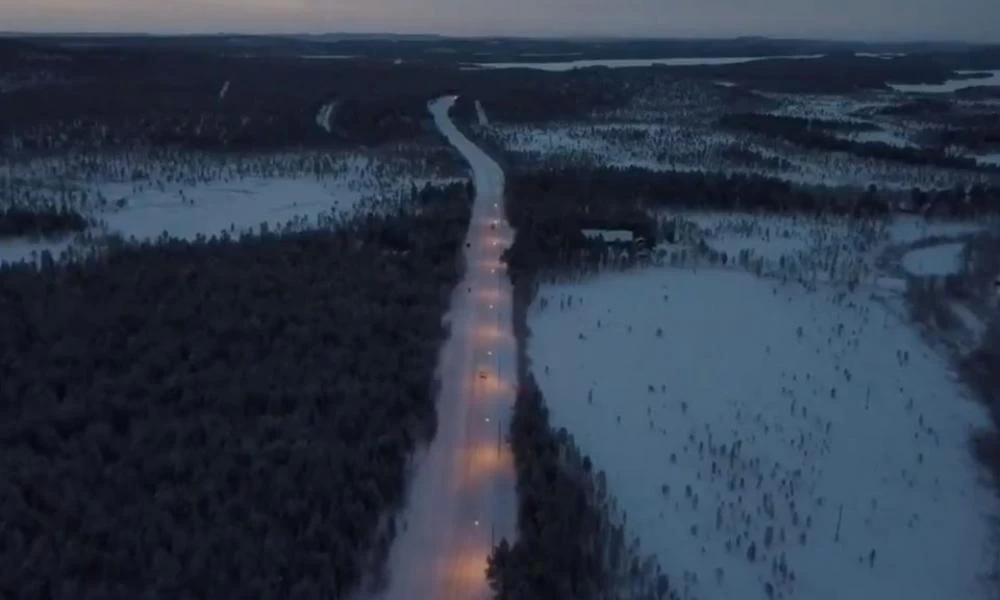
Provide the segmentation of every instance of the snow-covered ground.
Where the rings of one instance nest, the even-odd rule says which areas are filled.
[[[870,58],[891,59],[903,56],[906,56],[906,53],[892,52],[875,53],[863,52],[854,52],[855,56],[860,57]]]
[[[733,269],[652,267],[628,274],[605,274],[585,284],[544,284],[529,314],[529,354],[557,426],[566,427],[606,476],[627,517],[626,529],[655,554],[683,597],[707,600],[739,598],[833,599],[856,598],[975,599],[985,597],[978,578],[988,567],[989,517],[996,513],[993,495],[982,486],[968,447],[969,434],[990,422],[978,404],[965,398],[943,358],[925,346],[916,332],[867,291],[822,286],[816,293]]]
[[[317,226],[324,216],[351,214],[362,203],[374,201],[363,190],[354,188],[347,182],[323,182],[307,179],[248,179],[240,182],[224,182],[193,186],[171,186],[164,189],[147,189],[128,194],[125,206],[111,208],[96,215],[105,231],[121,235],[124,239],[151,240],[163,235],[192,241],[201,236],[206,238],[227,233],[234,236],[244,232],[259,232],[263,225],[270,231],[277,231],[289,225],[298,228]],[[56,258],[73,244],[72,236],[55,240],[32,240],[17,239],[0,241],[0,262],[15,262],[34,259],[46,249]],[[104,186],[110,193],[128,187],[119,184]]]
[[[337,102],[333,101],[322,106],[319,110],[316,116],[316,124],[327,132],[331,132],[337,108]]]
[[[904,254],[902,262],[906,271],[913,275],[920,276],[943,276],[955,273],[960,269],[961,263],[960,259],[964,244],[957,242],[936,245],[912,250]]]
[[[868,93],[851,96],[835,95],[765,93],[765,97],[778,101],[781,105],[777,109],[769,112],[776,115],[792,117],[822,119],[860,123],[868,122],[868,119],[861,117],[859,113],[889,105],[891,101],[887,94]]]
[[[298,229],[319,226],[324,218],[346,216],[360,210],[379,210],[381,202],[428,183],[445,183],[455,180],[403,155],[394,155],[392,149],[364,154],[350,152],[336,155],[254,157],[214,163],[214,158],[189,155],[187,162],[169,163],[143,162],[143,177],[131,178],[132,167],[117,169],[110,158],[107,171],[124,173],[116,181],[98,177],[68,181],[65,174],[74,170],[63,163],[38,162],[24,165],[13,173],[3,173],[5,177],[18,178],[27,173],[37,174],[39,188],[50,179],[60,185],[71,184],[77,197],[84,194],[89,198],[85,214],[100,224],[88,234],[110,233],[141,240],[155,239],[166,233],[173,237],[189,240],[228,233],[260,232],[262,224],[272,232],[290,226]],[[46,249],[56,257],[70,248],[84,245],[75,236],[54,240],[0,239],[0,262],[34,261]],[[124,158],[121,164],[136,164]]]
[[[228,79],[223,85],[220,90],[218,96],[219,101],[224,100],[228,92],[230,86],[230,82]]]
[[[799,183],[866,188],[869,184],[906,191],[916,186],[926,189],[951,188],[960,183],[967,185],[988,180],[986,174],[905,164],[901,162],[862,157],[850,153],[809,150],[792,143],[738,131],[720,130],[718,117],[732,111],[750,111],[790,117],[824,119],[878,128],[835,135],[863,142],[874,141],[900,146],[912,146],[926,125],[884,115],[879,110],[900,101],[894,92],[867,92],[844,96],[761,93],[746,94],[711,82],[664,81],[637,95],[626,106],[596,114],[586,120],[551,122],[544,124],[491,123],[488,129],[498,143],[512,151],[530,154],[532,159],[677,170],[719,170],[775,176]]]
[[[987,165],[996,166],[1000,166],[1000,153],[991,153],[987,154],[975,156],[976,160],[981,163]]]
[[[53,259],[57,259],[74,245],[75,236],[62,236],[50,239],[31,239],[17,238],[0,240],[0,264],[9,263],[31,262],[37,264],[44,252],[49,252]]]
[[[238,183],[211,184],[189,188],[181,187],[163,191],[151,189],[133,195],[125,208],[102,215],[110,230],[141,239],[156,238],[165,231],[173,237],[191,240],[200,235],[208,237],[223,232],[239,232],[256,229],[263,223],[273,232],[290,222],[313,223],[319,215],[326,213],[350,214],[366,195],[362,190],[352,189],[346,181],[322,182],[306,179],[251,179]]]
[[[791,142],[749,132],[720,128],[719,119],[724,114],[750,112],[787,117],[830,120],[853,125],[861,131],[839,130],[830,134],[859,142],[878,142],[900,147],[917,147],[935,125],[922,120],[889,114],[883,110],[901,103],[900,94],[890,91],[867,91],[844,95],[756,92],[728,86],[725,82],[700,82],[663,78],[645,88],[623,106],[597,112],[583,119],[526,124],[492,121],[486,130],[507,150],[528,154],[531,160],[692,171],[719,170],[779,177],[796,183],[864,188],[872,184],[882,188],[909,191],[915,186],[924,189],[944,189],[990,182],[991,176],[984,172],[907,164],[901,161],[867,157],[846,151],[812,150]],[[989,112],[979,101],[964,107],[971,112]],[[987,154],[978,158],[987,165],[997,158]]]
[[[894,131],[876,130],[852,132],[840,137],[863,143],[873,142],[886,144],[899,147],[916,146],[908,137],[906,132],[901,130]]]
[[[524,68],[548,71],[566,71],[576,69],[592,67],[624,68],[633,67],[646,67],[655,65],[676,66],[714,65],[736,64],[771,59],[813,59],[823,56],[817,53],[816,55],[774,56],[742,57],[702,57],[647,59],[615,59],[593,60],[578,60],[551,62],[479,63],[476,67],[493,69],[510,68]]]
[[[627,273],[607,272],[584,283],[544,283],[529,313],[529,355],[557,427],[566,427],[606,477],[627,517],[626,529],[654,553],[684,598],[707,600],[742,598],[826,599],[903,597],[932,600],[986,598],[979,576],[991,568],[990,524],[997,507],[991,491],[985,488],[968,446],[970,434],[991,424],[983,408],[965,395],[940,350],[928,347],[903,308],[904,281],[877,270],[883,253],[933,237],[956,237],[989,226],[985,221],[926,221],[909,215],[861,224],[846,219],[685,211],[659,214],[677,225],[678,243],[656,248],[653,266]],[[938,244],[921,268],[942,271],[945,255],[962,249]],[[696,259],[698,245],[728,256],[728,261]]]
[[[976,78],[950,79],[941,84],[889,84],[894,90],[907,93],[949,93],[963,88],[982,86],[1000,86],[1000,70],[959,70],[955,72],[960,75],[969,75],[987,73],[989,77]]]
[[[476,99],[475,106],[477,114],[477,118],[479,126],[485,126],[489,125],[489,121],[484,109],[480,101]]]
[[[667,115],[663,123],[634,122],[550,123],[544,126],[494,123],[490,126],[499,143],[512,152],[530,153],[541,159],[616,166],[636,166],[657,170],[720,170],[770,175],[805,184],[865,187],[873,183],[881,187],[908,190],[915,186],[932,189],[953,187],[958,182],[969,183],[984,180],[982,175],[939,168],[930,168],[883,160],[863,158],[848,153],[810,150],[782,142],[717,130],[710,125],[700,125],[693,118],[684,123],[675,122]],[[765,157],[783,160],[781,166],[750,166],[729,158],[726,152],[737,145]],[[909,143],[902,132],[873,132],[855,135],[860,140],[876,139],[900,145]]]
[[[347,60],[357,58],[361,58],[361,55],[344,55],[326,54],[321,55],[301,55],[300,58],[311,60]]]
[[[785,281],[849,283],[867,286],[870,290],[905,290],[905,282],[895,279],[896,271],[881,272],[883,258],[899,254],[921,240],[948,238],[953,239],[982,230],[994,224],[992,220],[942,220],[929,222],[913,215],[898,215],[888,220],[863,221],[830,215],[821,218],[805,215],[764,215],[749,213],[706,211],[662,211],[659,219],[676,222],[681,245],[664,244],[656,249],[661,263],[673,265],[693,262],[695,253],[687,250],[700,244],[726,257],[713,262],[701,257],[700,262],[718,267],[750,269],[762,275]],[[948,243],[906,253],[901,266],[915,275],[945,274],[954,271],[948,257],[957,260],[962,248],[960,242],[956,248]],[[678,260],[685,252],[688,258]]]
[[[942,220],[928,221],[916,215],[902,215],[894,217],[888,226],[888,233],[891,241],[900,244],[910,244],[919,240],[934,237],[955,237],[978,232],[994,223],[989,220],[970,221],[966,220]]]

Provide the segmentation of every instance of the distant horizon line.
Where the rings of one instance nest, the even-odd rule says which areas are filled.
[[[80,37],[103,38],[141,37],[160,38],[183,37],[295,37],[392,38],[427,38],[457,40],[484,40],[593,41],[637,42],[650,41],[723,41],[754,40],[782,42],[798,42],[854,44],[881,44],[885,45],[924,44],[1000,47],[1000,42],[972,41],[951,39],[909,38],[886,39],[882,40],[828,37],[787,37],[762,35],[708,36],[674,34],[670,35],[562,34],[460,34],[438,33],[397,33],[373,31],[363,32],[332,31],[321,33],[297,32],[241,32],[235,31],[197,32],[101,31],[71,30],[59,31],[0,31],[0,37],[6,38],[27,37]]]

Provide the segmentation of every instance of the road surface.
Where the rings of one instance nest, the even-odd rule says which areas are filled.
[[[441,353],[439,368],[438,431],[432,445],[419,457],[403,520],[406,526],[392,546],[388,567],[389,585],[382,597],[388,600],[477,600],[490,597],[485,578],[486,560],[494,544],[504,537],[513,541],[516,523],[515,477],[511,453],[505,439],[513,405],[516,374],[509,279],[498,258],[514,237],[502,214],[503,172],[497,164],[459,132],[447,114],[456,97],[445,97],[432,102],[429,107],[438,128],[468,161],[473,170],[476,194],[465,252],[466,274],[453,293],[448,318],[452,332]]]

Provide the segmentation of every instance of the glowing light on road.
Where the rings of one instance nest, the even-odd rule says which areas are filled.
[[[498,453],[498,432],[496,427],[492,427],[487,438],[477,443],[472,447],[463,451],[463,463],[468,466],[459,484],[459,488],[465,490],[481,488],[485,490],[492,482],[501,479],[513,482],[515,477],[512,455],[508,452]]]
[[[488,351],[488,355],[491,356],[493,355],[493,352],[492,351]]]
[[[491,273],[494,273],[495,275],[496,270],[495,268],[491,268]]]
[[[489,417],[485,417],[485,422],[490,422],[490,421]]]
[[[479,525],[479,521],[477,520],[474,522],[476,527],[480,526]]]
[[[480,287],[474,288],[472,293],[476,296],[477,301],[488,304],[492,304],[497,306],[505,302],[506,300],[497,285],[485,285]]]
[[[513,344],[514,340],[509,334],[500,330],[497,323],[491,323],[483,321],[476,325],[474,332],[474,342],[479,347],[495,345],[497,343],[504,343]]]
[[[447,583],[446,588],[451,592],[444,600],[487,597],[488,588],[486,584],[485,571],[490,550],[486,545],[479,547],[470,547],[459,550],[460,554],[449,558],[442,566],[445,570],[443,574]]]

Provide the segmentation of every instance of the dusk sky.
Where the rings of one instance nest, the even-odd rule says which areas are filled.
[[[655,35],[693,37],[749,35],[867,39],[919,39],[1000,42],[1000,0],[0,0],[0,29],[8,31],[47,31],[187,33],[235,32],[269,33],[382,32],[469,35]]]

